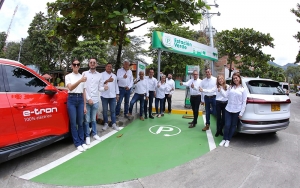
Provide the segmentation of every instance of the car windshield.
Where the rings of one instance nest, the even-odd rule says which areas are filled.
[[[285,93],[283,89],[281,87],[279,82],[264,80],[252,80],[247,83],[248,89],[249,87],[249,92],[252,94],[256,94],[273,95],[285,95]]]

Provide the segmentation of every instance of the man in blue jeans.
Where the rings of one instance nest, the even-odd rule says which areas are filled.
[[[118,69],[117,73],[117,77],[119,89],[120,94],[119,95],[119,101],[117,102],[116,111],[116,115],[117,117],[120,115],[121,105],[124,97],[124,117],[127,118],[128,118],[127,114],[128,114],[129,101],[131,89],[133,85],[133,77],[132,72],[129,68],[130,64],[128,60],[125,60],[123,63],[123,68]]]
[[[107,63],[105,69],[106,69],[102,74],[102,76],[100,84],[100,91],[104,90],[101,93],[101,98],[103,110],[103,113],[104,125],[102,129],[105,130],[108,128],[108,104],[109,106],[111,118],[112,126],[113,129],[118,131],[120,129],[119,128],[116,124],[116,115],[115,111],[116,107],[116,103],[119,99],[119,88],[117,83],[117,79],[116,75],[112,73],[112,63]]]
[[[144,121],[143,113],[144,109],[144,102],[145,100],[148,101],[149,92],[148,86],[148,82],[144,77],[144,73],[145,72],[141,71],[139,73],[139,78],[138,78],[134,81],[135,87],[135,91],[134,95],[131,100],[130,103],[129,112],[128,116],[130,117],[132,116],[132,112],[133,106],[137,101],[140,101],[140,120]]]
[[[101,73],[97,72],[96,69],[97,65],[96,58],[91,58],[89,61],[89,66],[90,70],[86,71],[83,73],[87,78],[87,80],[84,85],[84,96],[86,100],[85,107],[86,105],[87,112],[85,115],[84,129],[85,137],[86,144],[89,145],[90,143],[90,132],[89,125],[91,124],[92,128],[92,132],[91,134],[95,140],[100,140],[100,138],[97,133],[96,122],[96,115],[98,111],[99,105],[99,98],[100,84],[100,80],[102,76]]]
[[[215,115],[216,113],[216,93],[217,87],[216,82],[217,78],[213,77],[210,69],[206,69],[205,72],[206,76],[207,77],[202,80],[200,88],[201,94],[201,101],[205,101],[200,103],[203,105],[205,102],[205,107],[206,123],[205,127],[201,130],[204,131],[209,130],[210,124],[210,116],[211,114]]]

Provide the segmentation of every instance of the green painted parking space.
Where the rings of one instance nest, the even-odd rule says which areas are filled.
[[[198,125],[194,128],[188,128],[188,123],[191,119],[183,119],[182,115],[166,114],[163,118],[148,119],[144,121],[136,120],[132,122],[120,131],[81,154],[58,166],[30,180],[31,181],[54,185],[77,186],[84,186],[106,184],[115,183],[130,180],[147,176],[170,169],[199,157],[210,151],[209,147],[206,132],[200,131],[203,127],[203,118],[199,116]],[[211,123],[212,127],[211,131],[215,135],[215,118],[211,117]],[[217,145],[221,141],[222,137],[214,138]]]

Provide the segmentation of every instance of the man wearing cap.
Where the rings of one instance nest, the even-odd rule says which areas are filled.
[[[150,119],[154,119],[154,117],[152,115],[152,108],[153,100],[156,95],[156,93],[157,79],[153,76],[154,74],[154,70],[152,67],[149,71],[149,76],[144,78],[146,79],[148,83],[149,95],[148,101],[146,101],[145,101],[144,105],[144,109],[145,119],[149,118],[148,117],[148,110],[149,112],[149,117]],[[148,108],[148,103],[149,101],[149,111]]]
[[[133,85],[133,77],[132,72],[129,68],[130,64],[128,60],[124,60],[123,64],[123,68],[118,69],[117,73],[117,77],[119,90],[119,101],[117,102],[116,111],[116,115],[117,117],[120,115],[121,105],[123,98],[125,98],[124,107],[124,117],[127,118],[128,118],[127,114],[128,114],[129,105],[129,101],[131,88]]]

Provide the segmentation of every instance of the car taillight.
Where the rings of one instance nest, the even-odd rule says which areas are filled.
[[[271,104],[278,103],[276,104],[281,103],[279,104],[287,103],[291,103],[291,101],[292,100],[288,99],[285,101],[267,101],[263,99],[260,99],[248,97],[246,103],[249,104],[249,103],[256,104]]]

